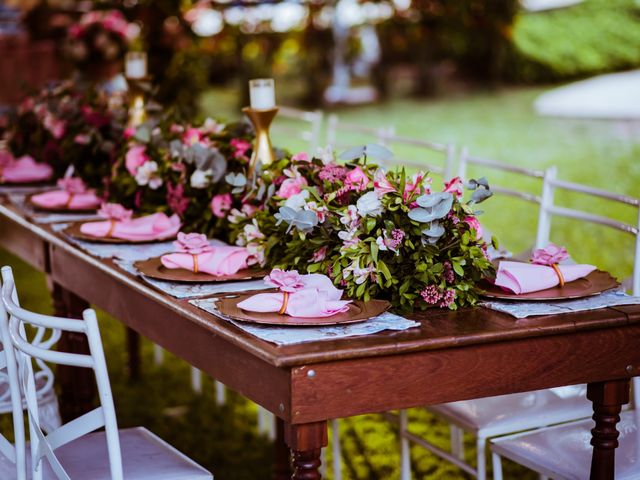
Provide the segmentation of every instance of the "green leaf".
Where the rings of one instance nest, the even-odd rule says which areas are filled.
[[[386,264],[382,261],[378,261],[378,269],[384,276],[387,281],[389,281],[393,278]]]
[[[376,242],[374,241],[373,240],[370,244],[371,256],[373,261],[377,263],[378,259],[379,248]]]

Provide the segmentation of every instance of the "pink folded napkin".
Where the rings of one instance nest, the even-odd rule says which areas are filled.
[[[73,193],[62,190],[56,190],[32,196],[31,201],[36,205],[45,208],[66,208],[70,210],[91,210],[96,209],[101,205],[101,200],[93,191],[89,191],[82,193]]]
[[[546,265],[506,261],[499,263],[495,284],[511,291],[516,294],[521,294],[543,290],[557,286],[560,282],[559,277],[553,267]],[[584,277],[596,269],[595,266],[584,264],[578,265],[557,265],[564,278],[565,283]]]
[[[181,225],[179,217],[175,214],[169,217],[163,213],[158,213],[134,219],[117,219],[113,217],[106,221],[91,222],[81,225],[81,233],[95,237],[106,237],[137,241],[151,241],[171,238],[175,236],[180,229]]]
[[[39,182],[48,180],[52,177],[53,173],[52,167],[46,164],[36,162],[31,156],[23,156],[16,160],[10,160],[0,167],[0,180],[6,183],[24,183]]]
[[[342,291],[336,288],[327,276],[318,274],[299,275],[297,271],[285,272],[275,268],[265,279],[266,284],[279,288],[281,292],[257,294],[239,303],[238,307],[247,311],[266,313],[271,312],[280,312],[295,317],[307,318],[320,317],[327,317],[347,311],[351,300],[341,301]],[[285,305],[284,313],[281,311]]]
[[[246,248],[242,247],[224,246],[214,246],[211,250],[204,253],[197,254],[185,253],[174,253],[163,255],[160,260],[164,266],[169,269],[185,269],[194,272],[202,272],[215,276],[236,274],[239,270],[248,268],[247,261],[249,254]]]

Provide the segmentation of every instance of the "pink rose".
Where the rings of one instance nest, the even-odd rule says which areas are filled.
[[[283,181],[277,193],[278,196],[282,198],[287,199],[294,195],[298,194],[302,191],[302,187],[307,185],[307,180],[303,177],[298,177],[294,178],[288,178]]]
[[[288,271],[284,271],[280,269],[273,269],[264,279],[265,283],[279,289],[284,292],[293,293],[304,288],[304,284],[300,275],[297,270]]]
[[[232,196],[228,193],[223,194],[218,194],[213,197],[211,203],[211,209],[214,215],[219,218],[224,218],[227,211],[229,211],[232,205]]]
[[[375,172],[374,177],[374,190],[379,198],[383,197],[386,193],[390,193],[395,191],[395,189],[388,180],[386,174],[383,170],[380,169]]]
[[[543,265],[551,265],[559,263],[570,257],[565,247],[560,247],[550,242],[545,248],[537,249],[534,251],[531,259],[532,263]]]
[[[305,152],[299,152],[291,157],[291,160],[294,161],[301,161],[308,162],[310,161],[309,158],[308,154]]]
[[[131,219],[133,212],[132,210],[127,209],[120,204],[110,203],[103,203],[100,209],[97,214],[104,218],[120,221],[127,221]]]
[[[71,194],[78,194],[86,192],[87,190],[86,186],[82,179],[75,177],[71,177],[67,178],[62,178],[57,181],[57,186],[63,190]]]
[[[445,187],[443,191],[450,193],[457,197],[462,196],[463,192],[463,185],[462,181],[460,177],[453,177],[449,182],[445,182]]]
[[[195,255],[212,251],[212,248],[205,234],[191,233],[186,234],[180,231],[177,235],[177,240],[172,243],[178,252],[187,253]]]
[[[362,191],[366,189],[369,182],[369,179],[365,173],[361,168],[357,166],[348,173],[345,178],[344,185],[351,190]]]
[[[125,165],[129,173],[133,176],[135,176],[139,168],[150,159],[146,153],[146,147],[142,145],[135,145],[128,150],[125,157]]]
[[[468,224],[469,226],[475,230],[476,234],[476,240],[481,240],[483,237],[483,229],[479,221],[476,217],[472,216],[467,216],[464,220],[464,222]]]

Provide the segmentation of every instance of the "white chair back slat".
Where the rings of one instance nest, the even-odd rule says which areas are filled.
[[[279,107],[278,115],[275,120],[272,127],[273,131],[289,134],[307,142],[310,156],[315,154],[320,145],[320,138],[324,114],[321,110],[311,111],[306,111],[297,109],[290,107]],[[285,123],[278,122],[278,117],[294,121],[296,125],[288,125]]]
[[[544,170],[539,170],[529,169],[512,165],[489,159],[472,156],[468,155],[468,150],[463,147],[460,157],[460,171],[463,171],[466,175],[466,164],[472,164],[487,167],[507,172],[524,175],[535,178],[544,178],[545,172]],[[465,167],[464,171],[461,169]]]
[[[548,181],[552,187],[559,188],[566,190],[573,191],[622,203],[632,206],[640,206],[640,200],[636,198],[611,192],[604,190],[584,185],[566,181],[560,180],[556,178],[549,178]]]
[[[529,202],[539,204],[541,201],[541,196],[504,187],[491,185],[491,187],[494,192],[513,197],[521,199]]]
[[[579,210],[563,207],[551,206],[547,208],[548,214],[594,223],[613,228],[630,234],[637,235],[638,231],[637,227],[599,215],[591,214]]]
[[[42,463],[45,458],[58,478],[65,479],[69,477],[55,455],[55,449],[103,426],[105,430],[111,475],[112,480],[123,480],[122,461],[115,411],[102,343],[94,310],[85,310],[82,319],[75,320],[52,317],[31,312],[19,307],[15,299],[15,287],[12,273],[10,267],[2,267],[3,284],[0,295],[3,307],[9,314],[8,339],[2,341],[8,341],[15,351],[18,370],[26,400],[31,441],[32,475],[35,480],[42,478]],[[40,366],[44,360],[53,363],[89,368],[94,371],[100,402],[100,408],[57,428],[45,435],[40,423],[33,367],[34,359]],[[90,354],[87,355],[48,351],[40,344],[35,344],[27,337],[25,325],[62,331],[82,332],[87,336]]]

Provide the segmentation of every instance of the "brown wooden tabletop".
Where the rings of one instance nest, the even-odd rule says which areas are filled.
[[[294,478],[318,478],[319,452],[326,443],[326,420],[360,414],[589,382],[588,396],[594,403],[596,426],[593,432],[594,457],[591,478],[614,479],[613,460],[617,445],[616,416],[622,404],[628,402],[629,378],[640,373],[640,306],[625,306],[571,314],[543,316],[517,320],[506,314],[482,308],[466,309],[457,312],[432,310],[411,315],[421,326],[398,332],[386,331],[371,335],[280,346],[256,338],[224,320],[156,290],[116,266],[111,260],[102,260],[85,253],[47,226],[34,224],[19,211],[5,202],[0,205],[0,244],[47,274],[65,298],[81,299],[107,311],[128,326],[274,413],[285,423],[281,428],[294,454]],[[67,305],[67,312],[72,313],[74,305]]]

